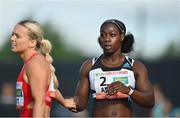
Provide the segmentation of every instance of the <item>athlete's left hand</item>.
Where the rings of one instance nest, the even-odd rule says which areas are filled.
[[[114,82],[108,85],[108,89],[107,92],[108,90],[108,95],[113,95],[119,92],[126,94],[128,94],[130,90],[130,89],[121,82],[119,81],[115,81],[117,82]]]

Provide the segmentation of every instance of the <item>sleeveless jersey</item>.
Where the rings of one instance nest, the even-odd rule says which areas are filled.
[[[103,65],[102,64],[100,60],[101,60],[102,56],[98,57],[100,58],[93,58],[92,63],[92,67],[89,73],[90,88],[92,93],[92,97],[98,99],[113,99],[128,98],[129,96],[125,94],[119,92],[112,98],[113,97],[109,98],[106,94],[107,94],[107,85],[113,83],[111,82],[119,81],[123,83],[124,85],[133,87],[134,89],[135,87],[135,79],[133,69],[133,64],[134,60],[126,56],[125,57],[123,64],[119,66],[115,67],[107,67]]]
[[[37,54],[38,53],[34,53],[24,64],[22,69],[18,77],[16,84],[16,106],[22,108],[22,110],[20,112],[20,117],[32,117],[32,109],[31,109],[27,107],[29,103],[33,102],[34,101],[31,93],[30,85],[25,82],[23,78],[24,73],[25,69],[25,68],[27,64],[32,58],[33,56]],[[50,84],[48,88],[47,89],[45,101],[46,101],[46,105],[50,107],[51,107],[52,102],[52,98],[48,95],[48,91],[54,91],[53,86],[54,88],[53,78],[51,78]]]

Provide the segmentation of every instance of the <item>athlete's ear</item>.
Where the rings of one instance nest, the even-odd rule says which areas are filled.
[[[101,41],[100,37],[98,37],[98,42],[102,49]]]
[[[29,43],[29,47],[32,48],[36,47],[37,43],[37,40],[33,39],[31,39]]]

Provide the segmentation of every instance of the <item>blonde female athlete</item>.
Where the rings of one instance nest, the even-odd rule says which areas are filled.
[[[55,76],[54,72],[55,70],[51,63],[52,63],[52,59],[49,53],[50,53],[51,49],[51,44],[48,40],[44,39],[44,35],[43,31],[38,22],[34,21],[26,20],[18,23],[15,26],[10,39],[11,41],[11,50],[16,53],[18,53],[21,58],[24,62],[24,64],[16,82],[16,101],[17,109],[18,109],[20,113],[20,117],[31,117],[33,116],[48,117],[50,116],[50,112],[52,99],[49,95],[49,91],[53,88],[53,84],[56,77]],[[73,103],[69,100],[65,100],[59,92],[59,96],[61,103],[62,104],[67,107],[73,107]],[[51,85],[49,84],[52,83]]]

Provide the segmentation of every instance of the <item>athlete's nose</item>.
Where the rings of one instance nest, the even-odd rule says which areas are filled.
[[[13,34],[10,38],[10,41],[14,41],[15,40],[15,36]]]
[[[105,39],[105,42],[109,42],[110,41],[110,37],[108,35]]]

